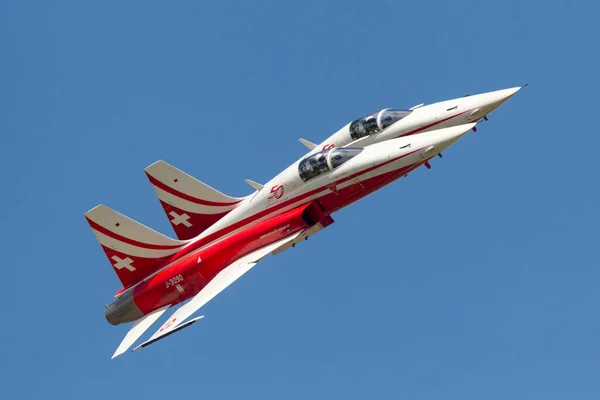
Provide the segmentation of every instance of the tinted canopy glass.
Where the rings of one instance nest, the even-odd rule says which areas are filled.
[[[352,122],[349,128],[351,137],[355,140],[376,133],[380,132],[411,113],[413,111],[407,110],[403,110],[386,109],[364,116]]]
[[[324,173],[328,172],[340,166],[358,154],[364,149],[360,148],[333,148],[309,155],[300,162],[298,168],[300,178],[305,182]]]
[[[330,162],[331,168],[334,169],[338,167],[352,158],[358,154],[364,149],[361,148],[333,148],[330,152],[328,158]]]

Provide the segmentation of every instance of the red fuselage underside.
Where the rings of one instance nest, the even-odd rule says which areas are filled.
[[[250,226],[226,238],[199,250],[207,241],[199,241],[197,246],[191,246],[180,251],[169,261],[171,265],[133,289],[133,298],[140,311],[147,314],[168,304],[174,305],[184,301],[198,293],[223,269],[244,255],[304,230],[308,227],[301,213],[312,203],[316,203],[324,215],[328,215],[368,195],[419,167],[423,163],[417,163],[401,169],[383,174],[328,193],[311,202],[308,198],[305,204],[256,224],[249,221]],[[212,241],[219,238],[206,238]],[[257,214],[256,219],[261,217]]]

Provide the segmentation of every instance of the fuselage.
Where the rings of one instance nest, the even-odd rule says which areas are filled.
[[[330,214],[346,206],[407,174],[444,150],[472,128],[475,124],[467,124],[410,136],[392,139],[363,148],[334,148],[310,154],[294,163],[267,183],[264,188],[249,196],[236,208],[196,238],[192,240],[166,262],[163,268],[139,284],[122,293],[115,302],[106,309],[106,318],[112,324],[118,324],[132,321],[168,304],[175,305],[195,295],[223,269],[244,255],[321,223],[325,226],[333,222]]]
[[[402,110],[384,109],[357,119],[346,125],[317,146],[312,152],[320,151],[325,149],[350,145],[363,147],[404,136],[470,123],[476,123],[500,106],[522,88],[520,86],[506,89],[473,95],[415,107],[409,110]]]

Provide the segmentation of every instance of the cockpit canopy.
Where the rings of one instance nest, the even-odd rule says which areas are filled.
[[[361,148],[333,148],[309,155],[300,162],[298,168],[300,178],[305,182],[319,175],[333,170],[357,155],[364,149]]]
[[[386,109],[367,115],[356,120],[351,123],[349,128],[352,139],[355,140],[376,133],[380,132],[411,113],[411,110],[403,110]]]

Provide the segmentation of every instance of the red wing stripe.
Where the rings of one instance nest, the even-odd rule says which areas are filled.
[[[141,248],[159,250],[165,250],[176,249],[180,248],[185,244],[175,245],[159,245],[136,241],[136,240],[125,237],[118,234],[109,230],[86,217],[91,227],[95,230],[108,236],[112,238],[128,244],[136,246]]]
[[[176,196],[191,202],[194,203],[209,206],[232,206],[238,204],[243,200],[239,200],[234,202],[216,202],[197,198],[179,191],[169,186],[150,175],[146,172],[149,179],[152,184],[169,193]]]

